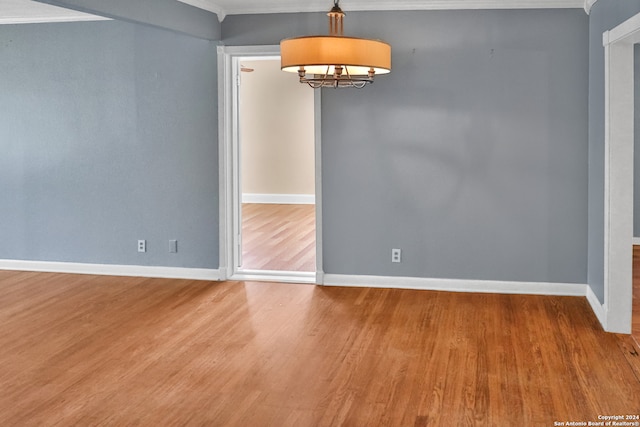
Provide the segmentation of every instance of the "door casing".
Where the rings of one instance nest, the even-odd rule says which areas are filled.
[[[239,268],[241,253],[241,231],[240,214],[241,198],[239,168],[239,135],[238,92],[239,64],[240,58],[258,59],[268,57],[280,57],[280,46],[274,46],[219,46],[217,51],[218,57],[218,67],[219,177],[220,253],[219,268],[221,280],[256,280],[323,284],[322,255],[322,230],[321,139],[321,107],[321,94],[319,90],[314,91],[315,179],[316,252],[316,272],[249,270]]]
[[[604,265],[604,301],[601,309],[594,310],[606,331],[620,333],[631,333],[633,280],[632,275],[633,208],[634,98],[634,44],[640,43],[640,13],[602,35],[605,52],[605,148]]]

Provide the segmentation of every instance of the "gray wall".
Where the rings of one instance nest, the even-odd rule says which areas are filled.
[[[329,273],[472,279],[586,283],[587,276],[587,172],[588,17],[582,10],[370,12],[348,13],[344,31],[349,35],[379,37],[393,45],[393,71],[363,90],[322,90],[322,110],[324,270]],[[228,45],[277,44],[283,37],[326,32],[325,14],[228,16],[222,24],[223,42]],[[403,263],[394,265],[390,262],[390,248],[403,248]]]
[[[99,22],[0,26],[0,229],[0,259],[215,268],[218,264],[217,112],[216,47],[214,43],[148,27],[115,21]],[[136,250],[136,239],[148,239],[148,253],[139,255]],[[179,239],[179,253],[169,254],[168,239]]]
[[[605,111],[604,96],[604,50],[602,40],[603,32],[611,29],[632,16],[640,12],[640,0],[599,0],[593,5],[589,17],[589,193],[589,233],[588,282],[593,291],[600,301],[604,301],[604,115]]]
[[[393,72],[364,90],[324,90],[322,99],[324,256],[326,273],[583,283],[587,280],[587,43],[587,16],[580,10],[365,12],[347,14],[347,34],[382,38],[393,45]],[[14,259],[217,268],[218,264],[216,77],[215,46],[209,42],[143,26],[119,22],[0,26],[0,144],[0,197],[2,208],[0,259]],[[222,24],[223,40],[228,45],[277,44],[283,37],[326,32],[325,13],[312,14],[228,16]],[[134,242],[141,237],[149,240],[149,253],[137,254]],[[403,248],[403,263],[390,264],[390,248]],[[168,254],[168,239],[180,240],[180,253]]]

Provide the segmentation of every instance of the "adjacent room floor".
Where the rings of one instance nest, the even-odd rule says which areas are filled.
[[[316,255],[315,224],[315,205],[271,204],[242,204],[243,257],[242,268],[256,270],[299,271],[316,272],[315,259]]]
[[[640,415],[640,371],[638,351],[631,344],[631,337],[604,333],[584,297],[505,295],[357,288],[342,288],[272,283],[216,282],[0,271],[0,426],[84,425],[193,426],[551,426],[558,422],[597,422],[600,415]]]

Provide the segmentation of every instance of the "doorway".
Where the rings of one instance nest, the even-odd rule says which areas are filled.
[[[280,72],[279,46],[254,46],[250,47],[219,47],[218,52],[219,65],[220,181],[220,273],[222,279],[280,281],[302,283],[322,283],[320,162],[319,130],[320,94],[300,85],[295,76]]]
[[[302,86],[294,76],[280,71],[280,57],[239,57],[240,65],[238,120],[239,132],[239,167],[241,199],[240,212],[241,227],[239,271],[246,273],[289,271],[315,273],[315,208],[314,119],[314,94],[308,87]]]

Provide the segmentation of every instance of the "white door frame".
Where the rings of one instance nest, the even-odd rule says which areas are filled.
[[[605,52],[605,205],[604,218],[605,222],[604,241],[604,299],[603,310],[595,310],[606,331],[631,334],[633,284],[632,279],[633,206],[634,146],[634,44],[640,43],[640,13],[602,35]]]
[[[322,259],[322,197],[321,178],[320,91],[314,91],[315,172],[316,260],[316,272],[269,271],[263,270],[239,270],[238,265],[240,246],[238,217],[241,199],[238,169],[239,159],[239,144],[237,100],[238,94],[239,58],[256,57],[280,56],[280,47],[276,45],[266,46],[218,46],[218,107],[219,143],[219,230],[220,236],[219,263],[220,279],[278,281],[323,284]]]

